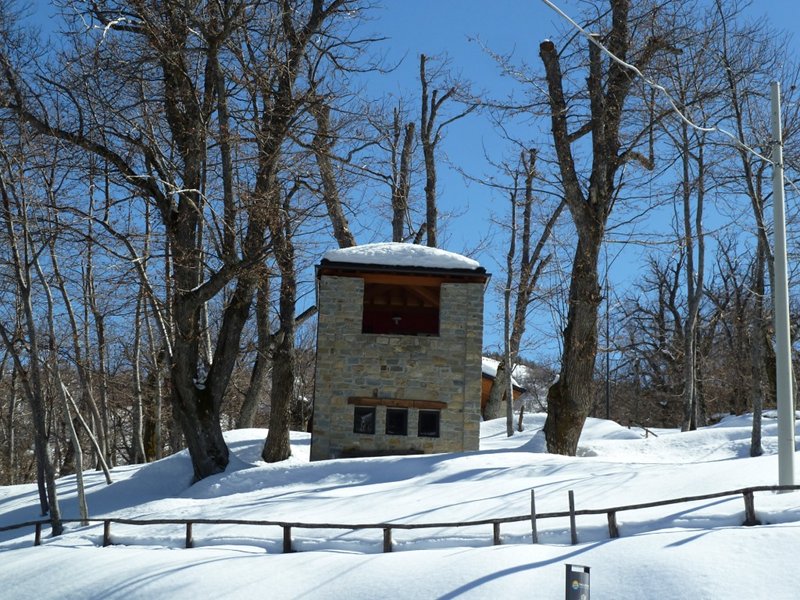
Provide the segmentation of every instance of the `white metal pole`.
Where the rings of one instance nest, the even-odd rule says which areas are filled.
[[[784,194],[780,84],[776,81],[771,84],[772,157],[773,165],[774,267],[775,277],[773,294],[774,298],[774,313],[776,337],[776,359],[778,426],[779,485],[794,485],[795,421],[795,410],[793,392],[789,311]]]

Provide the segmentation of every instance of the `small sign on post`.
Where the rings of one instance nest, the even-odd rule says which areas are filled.
[[[590,567],[586,566],[566,564],[566,585],[565,600],[590,600]]]

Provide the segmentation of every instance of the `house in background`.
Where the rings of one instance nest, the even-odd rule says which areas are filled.
[[[481,413],[483,415],[490,396],[491,390],[497,375],[499,361],[488,357],[482,357],[481,374]],[[522,395],[526,393],[526,389],[517,382],[512,375],[513,400],[516,402]]]
[[[479,449],[481,366],[484,291],[490,275],[474,260],[438,249],[402,243],[382,243],[329,251],[316,268],[318,319],[316,368],[311,460],[356,456],[447,452]]]

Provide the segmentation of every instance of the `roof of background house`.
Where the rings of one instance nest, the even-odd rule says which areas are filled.
[[[485,356],[482,359],[482,375],[486,376],[492,379],[496,379],[499,361]],[[512,375],[512,386],[521,390],[525,389],[519,382],[515,380]]]

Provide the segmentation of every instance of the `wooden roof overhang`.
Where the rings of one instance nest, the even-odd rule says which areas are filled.
[[[426,267],[385,265],[342,262],[335,262],[324,259],[316,267],[316,275],[317,279],[323,276],[359,277],[370,283],[394,284],[418,286],[437,286],[442,283],[482,283],[485,287],[491,277],[482,266],[476,269],[445,269]]]

